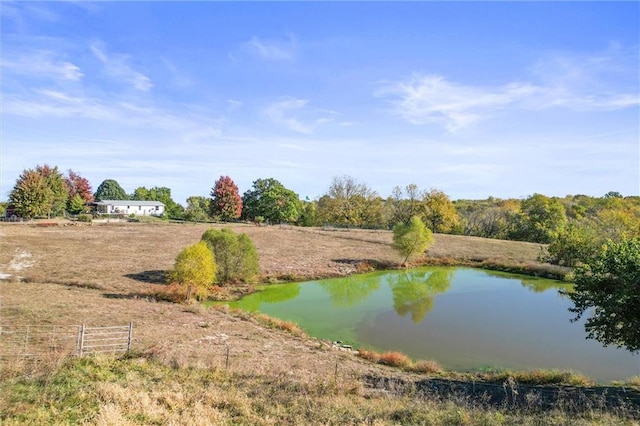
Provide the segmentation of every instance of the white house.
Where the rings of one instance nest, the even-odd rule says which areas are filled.
[[[133,214],[137,216],[162,216],[165,212],[165,206],[162,202],[154,201],[124,200],[102,200],[92,203],[92,204],[96,206],[96,212],[99,214],[116,214],[129,215]]]

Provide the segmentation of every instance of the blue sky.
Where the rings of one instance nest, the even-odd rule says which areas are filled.
[[[536,192],[556,196],[583,194],[600,196],[611,190],[627,195],[640,195],[640,5],[636,2],[369,2],[96,2],[0,2],[1,25],[2,123],[0,200],[6,199],[21,171],[44,163],[74,170],[90,180],[95,190],[104,179],[116,179],[129,194],[137,187],[169,186],[174,199],[182,204],[191,195],[207,196],[220,175],[229,175],[244,193],[256,179],[274,177],[301,196],[315,199],[324,194],[334,176],[350,175],[386,197],[394,187],[411,184],[445,191],[452,198],[525,197]]]

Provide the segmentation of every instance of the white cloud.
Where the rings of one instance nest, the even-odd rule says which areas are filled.
[[[409,122],[415,124],[426,124],[432,122],[443,123],[448,130],[453,131],[471,124],[483,118],[492,111],[498,108],[504,107],[532,94],[536,93],[539,89],[529,84],[511,83],[505,86],[496,88],[487,88],[464,85],[449,82],[444,77],[436,75],[414,75],[408,80],[395,82],[385,87],[376,94],[380,96],[390,95],[395,98],[394,103],[396,113]]]
[[[272,61],[292,60],[295,56],[296,48],[294,37],[290,36],[285,40],[270,40],[254,37],[244,43],[244,47],[255,54],[263,60]]]
[[[2,68],[24,75],[52,78],[56,80],[76,81],[81,79],[84,75],[80,68],[72,63],[58,58],[55,53],[47,51],[34,51],[23,53],[11,59],[3,59],[1,63]],[[10,55],[5,54],[5,58]]]
[[[128,63],[130,60],[128,56],[115,54],[111,55],[107,54],[102,46],[98,43],[91,43],[90,49],[94,55],[98,58],[103,65],[107,74],[120,79],[134,87],[136,90],[143,91],[147,91],[153,87],[153,85],[149,77],[133,69]]]
[[[420,125],[431,123],[442,123],[451,133],[492,116],[501,109],[512,108],[531,111],[552,108],[565,108],[577,111],[596,111],[624,109],[640,105],[640,97],[638,83],[638,53],[634,50],[624,50],[614,45],[605,53],[583,56],[557,53],[541,58],[533,68],[529,81],[509,82],[503,85],[493,87],[464,84],[447,80],[444,76],[429,74],[414,74],[409,78],[388,83],[375,93],[376,96],[390,98],[394,113],[410,123]]]
[[[290,97],[284,97],[270,104],[263,110],[263,114],[270,119],[273,123],[292,131],[305,134],[311,134],[321,125],[333,121],[328,115],[334,114],[333,112],[308,107],[308,100]]]

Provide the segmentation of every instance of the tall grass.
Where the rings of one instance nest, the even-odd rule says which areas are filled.
[[[558,410],[535,412],[483,407],[466,400],[428,399],[417,398],[410,388],[392,395],[365,388],[358,379],[297,381],[295,377],[237,372],[214,368],[184,368],[167,366],[152,359],[136,356],[116,359],[104,357],[72,358],[41,375],[16,375],[3,378],[0,396],[0,419],[3,425],[32,424],[84,424],[137,425],[162,424],[247,425],[365,425],[419,424],[436,425],[496,425],[633,424],[630,419],[597,412],[576,415]]]

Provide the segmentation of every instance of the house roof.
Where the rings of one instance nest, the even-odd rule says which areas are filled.
[[[100,205],[105,205],[132,206],[130,205],[139,206],[164,206],[164,203],[157,201],[130,200],[100,200],[91,204]]]

